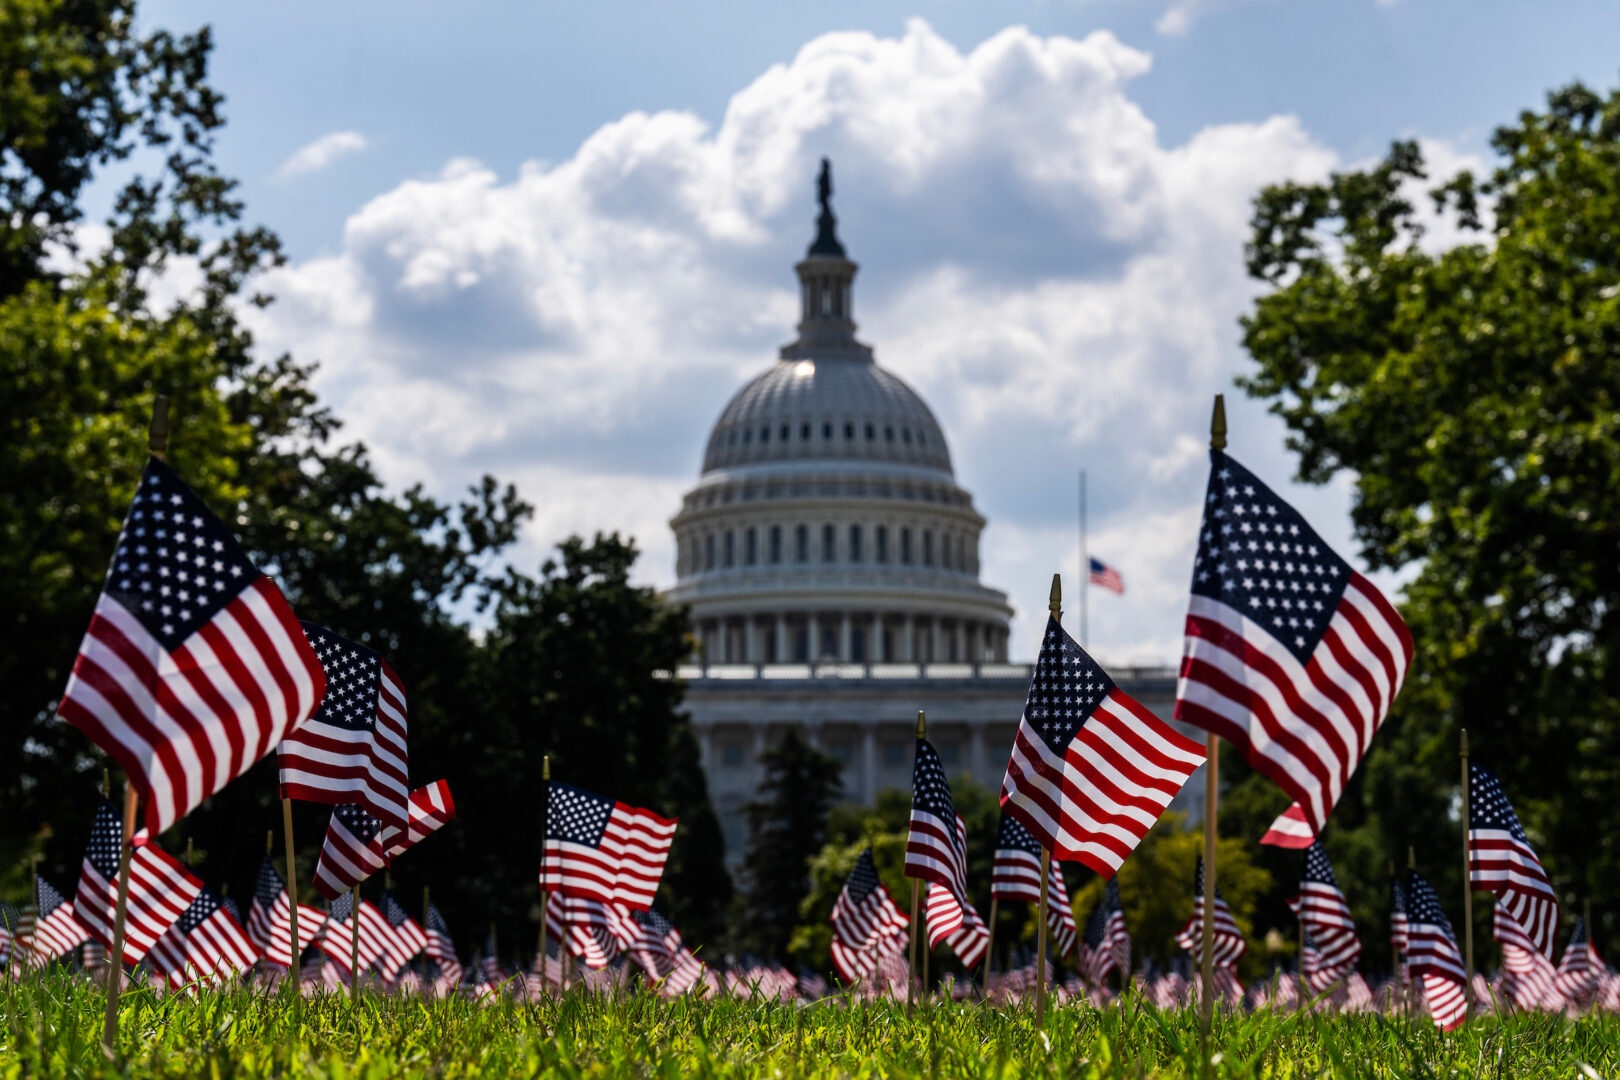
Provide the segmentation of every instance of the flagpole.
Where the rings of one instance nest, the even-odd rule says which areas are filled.
[[[359,883],[357,882],[352,887],[351,902],[351,1009],[357,1011],[358,999],[358,945],[360,914],[360,898]]]
[[[1463,862],[1465,955],[1467,979],[1466,986],[1466,998],[1471,1012],[1475,1003],[1473,984],[1474,961],[1473,938],[1473,893],[1471,879],[1469,833],[1471,821],[1469,755],[1467,732],[1465,728],[1460,730],[1460,748],[1462,792],[1462,817],[1463,821],[1462,838]]]
[[[919,925],[919,879],[913,877],[910,926],[911,932],[908,979],[908,988],[918,971],[917,964]],[[920,742],[925,736],[925,712],[919,709],[916,730],[916,737]],[[908,993],[908,1003],[913,1002],[914,995]]]
[[[1046,1001],[1046,973],[1047,909],[1049,893],[1051,851],[1046,845],[1041,845],[1039,904],[1037,915],[1036,982],[1036,1026],[1040,1029],[1044,1024]],[[1054,572],[1049,594],[1049,609],[1052,619],[1061,624],[1061,575]],[[1084,489],[1082,472],[1082,493]]]
[[[1080,642],[1083,648],[1088,645],[1088,609],[1090,568],[1089,563],[1087,505],[1088,499],[1086,470],[1082,468],[1079,472],[1080,571],[1079,582],[1081,600],[1080,609]]]
[[[292,800],[285,796],[281,799],[283,815],[285,850],[286,886],[289,904],[290,957],[289,974],[295,997],[294,1008],[299,1008],[301,978],[300,965],[299,909],[293,826]]]
[[[542,841],[541,890],[542,901],[541,906],[539,959],[542,993],[549,995],[547,945],[547,915],[549,899],[545,861],[545,837]],[[549,755],[544,755],[542,763],[543,797],[546,801],[547,812],[549,810],[549,784],[550,778]]]
[[[1408,931],[1408,952],[1406,996],[1406,1007],[1409,1020],[1415,1010],[1416,1000],[1416,992],[1415,980],[1411,977],[1409,960],[1410,952],[1410,931]],[[1415,857],[1415,847],[1409,844],[1408,851],[1408,871],[1415,871],[1416,862]],[[1408,925],[1410,925],[1410,916],[1408,916]]]
[[[1307,987],[1304,969],[1305,920],[1303,914],[1303,883],[1304,879],[1303,864],[1306,855],[1302,852],[1302,867],[1296,912],[1297,926],[1297,976],[1298,988],[1297,1011],[1304,1009],[1307,992]]]
[[[926,931],[926,908],[922,911],[923,935],[922,962],[920,986],[920,996],[926,997],[929,991],[928,976],[929,963],[931,955],[931,945],[927,942]],[[925,712],[919,708],[917,724],[917,736],[920,741],[925,735]]]
[[[25,951],[19,978],[27,977],[37,946],[37,935],[40,909],[37,868],[41,855],[37,851],[29,857],[30,872],[31,905],[34,915]]]
[[[982,1000],[988,1002],[990,977],[993,954],[994,931],[998,913],[998,898],[992,892],[984,965],[982,995]]]
[[[1212,730],[1206,737],[1206,754],[1204,844],[1203,921],[1201,970],[1203,989],[1201,1004],[1201,1031],[1206,1044],[1212,1027],[1213,1009],[1214,900],[1215,896],[1217,816],[1218,810],[1218,738]],[[1224,406],[1224,395],[1217,393],[1212,413],[1210,446],[1213,451],[1223,451],[1227,444],[1227,424]]]
[[[109,956],[108,987],[103,1037],[103,1050],[109,1060],[115,1059],[118,1018],[117,1008],[121,979],[132,846],[138,797],[131,780],[126,775],[126,783],[113,933]]]

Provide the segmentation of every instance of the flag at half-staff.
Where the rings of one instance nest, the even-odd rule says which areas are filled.
[[[408,821],[407,703],[403,683],[378,652],[307,621],[301,628],[326,678],[326,691],[309,721],[283,739],[277,749],[282,796],[311,802],[333,804],[358,803],[385,825],[404,830]]]
[[[1421,981],[1425,999],[1434,1023],[1443,1030],[1451,1031],[1463,1022],[1467,1012],[1466,980],[1463,962],[1451,924],[1443,912],[1433,889],[1415,870],[1408,870],[1404,884],[1408,947],[1407,962],[1412,977]]]
[[[1471,884],[1497,894],[1497,910],[1520,924],[1530,944],[1550,961],[1554,951],[1560,908],[1549,879],[1493,770],[1469,761],[1468,847]]]
[[[1213,940],[1214,967],[1232,969],[1246,952],[1246,942],[1230,908],[1217,886],[1214,899]],[[1201,855],[1196,864],[1193,894],[1194,898],[1193,913],[1175,939],[1179,946],[1195,956],[1201,955],[1204,914],[1204,865]]]
[[[170,989],[177,989],[193,985],[218,986],[251,968],[260,953],[248,938],[245,930],[225,906],[221,897],[205,886],[176,922],[154,945],[148,955],[148,962],[165,976]]]
[[[1107,878],[1115,873],[1205,759],[1204,751],[1124,693],[1053,617],[1049,618],[1000,794],[1003,812],[1016,818],[1057,861],[1079,861]]]
[[[1413,647],[1407,627],[1385,597],[1332,550],[1291,505],[1222,450],[1214,450],[1196,556],[1175,716],[1240,746],[1250,764],[1273,780],[1301,806],[1312,831],[1318,834],[1385,717],[1406,675]]]
[[[132,965],[140,961],[198,896],[203,885],[175,859],[149,840],[144,830],[135,836],[130,865],[124,932],[123,962]],[[74,903],[75,918],[99,943],[111,947],[114,929],[118,871],[123,833],[119,815],[110,801],[103,799],[99,803],[83,862]]]
[[[988,944],[988,928],[967,898],[966,826],[954,809],[951,790],[937,751],[925,737],[918,737],[915,746],[912,804],[905,859],[905,875],[930,883],[926,908],[929,949],[935,948],[946,940],[969,970],[980,960]]]
[[[249,939],[267,962],[286,968],[291,967],[293,960],[291,934],[290,900],[287,889],[267,855],[261,864],[253,898],[250,905],[245,927]],[[300,904],[298,911],[298,955],[315,942],[326,915],[311,905]]]
[[[17,936],[29,967],[39,967],[75,948],[89,936],[87,929],[74,917],[74,904],[44,878],[35,874],[35,909],[24,917],[25,925]]]
[[[898,908],[877,874],[871,848],[861,853],[834,904],[830,919],[833,929],[831,953],[837,973],[847,982],[851,983],[871,973],[885,950],[899,947],[910,921]]]
[[[645,911],[655,896],[678,821],[562,783],[548,780],[545,810],[545,844],[539,881],[542,890]]]
[[[1003,813],[999,819],[990,893],[994,899],[1023,901],[1039,905],[1040,899],[1040,845],[1024,826],[1010,815]],[[1071,904],[1059,864],[1055,861],[1050,864],[1046,916],[1054,950],[1059,956],[1068,957],[1074,950],[1078,935]]]
[[[412,792],[408,805],[409,823],[404,829],[387,826],[357,803],[342,804],[334,808],[318,860],[315,875],[316,888],[329,900],[383,869],[395,858],[454,818],[455,810],[446,781],[441,780]]]
[[[1315,946],[1314,956],[1306,958],[1302,949],[1302,972],[1313,989],[1324,990],[1347,975],[1360,957],[1362,949],[1346,899],[1338,887],[1332,867],[1318,838],[1306,849],[1299,893],[1288,905],[1299,915],[1304,930]]]
[[[1111,973],[1118,972],[1127,980],[1131,969],[1131,944],[1124,917],[1117,879],[1108,879],[1104,896],[1088,917],[1078,965],[1083,976],[1096,986],[1102,987]]]
[[[252,765],[309,717],[326,688],[322,670],[279,588],[256,568],[222,523],[172,470],[155,458],[148,462],[113,554],[112,563],[57,712],[119,762],[146,806],[145,823],[154,835],[163,831]]]

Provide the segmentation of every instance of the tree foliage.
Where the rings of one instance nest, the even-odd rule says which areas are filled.
[[[1620,96],[1573,85],[1494,133],[1495,169],[1483,180],[1465,172],[1435,184],[1428,194],[1441,221],[1476,238],[1439,251],[1427,242],[1415,201],[1428,177],[1417,145],[1397,142],[1383,163],[1320,183],[1269,187],[1255,203],[1249,272],[1272,287],[1243,321],[1244,340],[1256,366],[1241,383],[1287,423],[1302,479],[1322,484],[1343,471],[1354,476],[1353,522],[1367,562],[1406,579],[1401,607],[1417,645],[1409,681],[1328,833],[1361,831],[1345,854],[1374,864],[1360,889],[1381,889],[1388,862],[1403,862],[1409,844],[1445,897],[1462,888],[1455,810],[1458,729],[1468,727],[1475,756],[1498,770],[1565,902],[1614,895],[1620,887],[1620,860],[1603,838],[1620,832],[1620,810],[1611,796],[1620,775],[1620,305]]]

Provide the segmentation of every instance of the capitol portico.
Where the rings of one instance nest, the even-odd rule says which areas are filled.
[[[830,204],[831,174],[823,163],[816,237],[797,267],[802,303],[797,337],[725,406],[709,437],[700,478],[671,522],[677,545],[677,582],[665,598],[690,607],[697,662],[680,671],[711,794],[725,834],[728,861],[739,859],[745,834],[741,810],[762,777],[756,760],[775,732],[792,725],[843,765],[845,796],[869,804],[880,789],[908,785],[916,710],[928,712],[931,736],[949,773],[997,787],[1029,684],[1030,666],[1008,663],[1009,598],[979,581],[980,537],[987,522],[956,480],[945,434],[928,406],[904,381],[876,364],[872,348],[856,339],[854,284],[857,268],[840,242]],[[1112,673],[1125,689],[1163,715],[1173,699],[1174,670]]]

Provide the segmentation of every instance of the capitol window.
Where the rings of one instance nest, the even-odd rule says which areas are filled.
[[[880,525],[875,528],[875,559],[879,564],[888,562],[888,534],[885,526]]]
[[[822,561],[827,562],[836,562],[836,530],[834,525],[826,524],[823,529],[822,546]]]
[[[768,443],[770,438],[770,429],[768,425],[762,427],[760,433],[760,440],[762,444]]]
[[[729,568],[735,566],[735,535],[734,531],[728,530],[725,535],[724,546],[724,565]]]
[[[809,561],[809,533],[808,526],[801,524],[796,527],[795,543],[796,547],[796,562],[805,563]]]
[[[857,563],[861,562],[863,558],[862,541],[862,530],[860,524],[850,525],[849,536],[849,561]]]
[[[948,533],[942,533],[941,538],[941,564],[943,568],[950,569],[952,564],[952,550],[951,535]]]
[[[780,525],[772,525],[770,533],[770,563],[779,564],[782,560],[782,530]]]
[[[746,532],[745,555],[746,564],[751,566],[757,564],[757,530],[753,527],[749,527]]]
[[[715,568],[716,550],[715,535],[711,533],[705,536],[705,557],[704,570],[711,570]]]
[[[791,432],[791,427],[788,423],[783,423],[779,432],[780,441],[785,442],[789,441]]]
[[[834,436],[833,424],[830,421],[823,424],[823,438],[826,440],[831,440]]]
[[[873,441],[876,436],[875,426],[868,422],[865,426],[865,436],[868,441]]]
[[[906,566],[912,563],[912,536],[910,528],[902,528],[900,532],[900,562]]]
[[[724,743],[721,749],[721,763],[727,767],[740,767],[744,761],[744,749],[741,744],[733,742]]]
[[[928,531],[924,531],[922,535],[922,563],[926,566],[933,566],[933,556],[932,533]]]
[[[851,422],[846,422],[844,426],[844,435],[847,440],[853,440],[855,437],[855,425]]]
[[[808,442],[811,438],[811,424],[808,422],[804,422],[801,427],[801,440]]]
[[[885,426],[885,437],[886,441],[891,443],[895,440],[894,428],[891,426]]]
[[[904,443],[908,445],[912,443],[912,435],[910,429],[902,429],[902,438]]]

